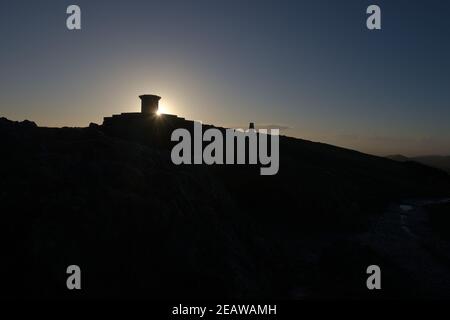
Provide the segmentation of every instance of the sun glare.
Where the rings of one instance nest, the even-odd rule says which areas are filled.
[[[157,113],[156,111],[157,116],[159,116],[163,114],[167,114],[169,109],[168,109],[166,104],[161,104],[160,102],[158,109]]]

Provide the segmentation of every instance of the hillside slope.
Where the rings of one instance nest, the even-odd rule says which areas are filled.
[[[280,145],[280,170],[277,176],[260,176],[258,170],[244,166],[174,166],[170,160],[170,151],[106,135],[98,125],[87,128],[40,128],[31,122],[14,122],[1,118],[0,123],[0,138],[2,149],[0,164],[0,197],[2,220],[2,251],[6,258],[0,268],[6,279],[0,290],[0,295],[12,297],[71,297],[76,294],[65,289],[67,265],[79,264],[85,274],[83,297],[148,297],[152,298],[199,297],[257,297],[290,298],[298,296],[298,288],[307,288],[308,296],[323,296],[322,286],[331,279],[313,281],[318,265],[325,266],[321,259],[336,245],[335,239],[345,239],[368,229],[372,216],[380,214],[389,201],[409,197],[448,196],[450,192],[450,178],[445,172],[414,163],[402,163],[328,145],[290,138],[282,137]],[[348,259],[362,259],[359,264],[374,256],[358,244],[352,244]],[[337,270],[331,266],[324,275]],[[365,254],[354,254],[362,249]]]
[[[434,155],[426,156],[410,157],[410,158],[400,155],[394,155],[386,157],[393,160],[405,162],[406,161],[414,161],[428,166],[437,168],[445,171],[450,174],[450,156],[440,156]]]

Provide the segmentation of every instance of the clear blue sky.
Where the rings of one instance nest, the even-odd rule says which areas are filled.
[[[355,0],[335,1],[312,0],[306,1],[169,1],[139,1],[65,0],[43,1],[2,0],[0,8],[0,115],[15,120],[29,119],[46,126],[85,126],[92,122],[101,123],[102,117],[117,113],[139,110],[138,94],[153,93],[162,95],[161,105],[167,112],[213,124],[228,126],[247,126],[251,120],[258,124],[288,127],[284,134],[330,143],[380,155],[398,153],[409,155],[430,154],[450,154],[450,1],[429,0],[411,1],[402,0],[376,1]],[[366,29],[366,7],[376,3],[382,8],[382,31],[372,32]],[[82,31],[66,30],[66,7],[71,4],[80,5],[82,12]]]

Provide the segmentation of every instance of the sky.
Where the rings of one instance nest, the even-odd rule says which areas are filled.
[[[50,0],[46,1],[0,0],[0,115],[13,120],[29,119],[42,126],[87,126],[90,122],[101,123],[104,116],[140,110],[139,94],[156,94],[162,96],[160,104],[164,112],[215,125],[246,128],[251,121],[261,127],[272,126],[283,128],[282,134],[310,140],[324,142],[378,155],[401,154],[409,156],[433,154],[450,155],[450,0],[394,0],[384,1],[348,0],[268,1],[260,0],[156,1]],[[381,9],[382,30],[371,31],[366,28],[366,7],[376,3]],[[69,31],[66,26],[66,7],[76,3],[81,9],[81,30]]]

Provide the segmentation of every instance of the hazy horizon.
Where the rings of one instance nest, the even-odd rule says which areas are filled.
[[[448,105],[450,98],[450,45],[448,39],[450,32],[450,4],[442,1],[377,1],[353,0],[337,3],[333,1],[197,1],[193,3],[157,1],[48,1],[32,2],[20,0],[1,4],[0,31],[2,42],[0,53],[0,115],[13,120],[31,120],[42,126],[87,126],[90,122],[101,123],[104,116],[140,110],[138,95],[147,93],[161,95],[161,111],[219,126],[246,127],[250,121],[262,125],[284,127],[283,134],[309,140],[322,142],[382,156],[397,154],[408,156],[435,155],[450,155],[450,109]],[[369,31],[365,26],[367,6],[375,3],[382,8],[382,31]],[[70,31],[65,27],[66,9],[69,4],[78,4],[82,11],[82,30]]]

